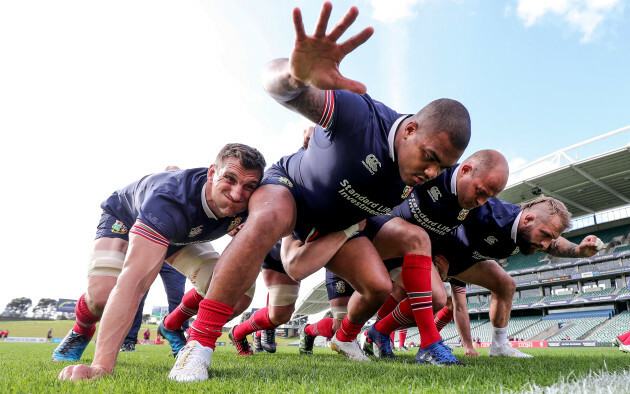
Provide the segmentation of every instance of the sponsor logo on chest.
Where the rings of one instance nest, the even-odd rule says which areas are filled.
[[[382,166],[380,162],[377,157],[373,154],[369,154],[366,158],[362,163],[370,173],[372,175],[374,175],[378,170],[378,168]]]
[[[433,202],[437,202],[442,196],[442,195],[438,187],[436,186],[434,186],[428,190],[427,191]]]
[[[192,228],[188,235],[189,239],[190,238],[194,237],[200,234],[203,230],[203,225],[202,225]]]
[[[485,241],[487,243],[490,245],[494,245],[498,240],[497,238],[493,236],[490,236],[486,238]]]

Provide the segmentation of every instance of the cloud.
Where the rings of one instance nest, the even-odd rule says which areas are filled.
[[[538,22],[547,14],[552,14],[561,18],[561,20],[569,24],[572,29],[579,31],[582,35],[581,42],[584,43],[591,42],[594,38],[595,31],[604,21],[607,18],[622,10],[624,5],[620,0],[518,0],[517,15],[524,23],[528,27],[532,26]]]
[[[422,0],[370,0],[373,9],[372,18],[379,21],[387,23],[392,23],[404,19],[411,19],[416,16],[416,12],[413,11],[414,6]]]

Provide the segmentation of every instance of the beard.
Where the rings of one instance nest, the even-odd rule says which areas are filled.
[[[531,255],[538,250],[531,241],[531,229],[528,227],[524,227],[522,231],[517,231],[517,238],[516,243],[519,248],[520,252],[524,255]]]

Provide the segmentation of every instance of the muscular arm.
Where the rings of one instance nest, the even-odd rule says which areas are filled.
[[[593,235],[586,236],[579,245],[573,243],[562,237],[560,237],[552,241],[546,252],[557,257],[590,257],[597,253],[602,248],[598,249],[598,239],[601,246],[603,246],[600,239]]]
[[[456,327],[460,337],[467,356],[477,357],[479,355],[473,347],[471,333],[469,315],[467,309],[466,293],[459,293],[455,291],[452,291],[453,310]]]
[[[294,280],[299,281],[307,277],[325,266],[330,260],[345,243],[351,234],[352,230],[346,230],[346,232],[340,231],[328,234],[312,242],[304,244],[292,235],[284,238],[282,243],[281,254],[281,258],[286,272]],[[363,229],[365,221],[363,221],[361,226],[356,229]]]
[[[88,379],[106,374],[112,374],[115,366],[120,347],[127,333],[131,326],[141,298],[157,276],[165,257],[167,248],[138,235],[130,234],[129,248],[123,268],[115,286],[110,295],[101,320],[97,338],[95,355],[90,368],[80,365],[66,367],[60,374],[60,378],[72,380]]]
[[[287,58],[281,58],[269,62],[264,68],[262,76],[264,88],[271,97],[284,106],[300,114],[315,123],[319,122],[325,107],[325,91],[320,90],[309,86],[293,77],[289,71],[289,64]]]

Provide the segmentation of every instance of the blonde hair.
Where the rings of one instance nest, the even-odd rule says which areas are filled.
[[[561,224],[564,231],[570,227],[571,215],[562,201],[550,197],[542,196],[534,200],[520,204],[521,211],[525,212],[530,210],[547,216],[550,218],[557,215],[560,219]]]

